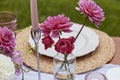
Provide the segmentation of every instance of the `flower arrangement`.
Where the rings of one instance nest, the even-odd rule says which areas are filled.
[[[12,68],[11,67],[14,68],[15,67],[15,71],[14,71],[14,69],[13,70],[12,73],[16,74],[17,75],[21,73],[21,69],[23,68],[21,67],[23,65],[23,61],[22,61],[21,53],[19,51],[15,50],[15,45],[16,45],[15,38],[13,32],[11,31],[7,27],[4,27],[2,28],[2,27],[0,27],[0,55],[1,55],[1,57],[5,58],[4,56],[2,56],[2,53],[3,55],[7,56],[5,61],[4,61],[3,66],[2,66],[2,63],[0,67],[0,74],[5,74],[1,72],[2,70],[6,71],[6,69]],[[12,62],[14,63],[14,67],[13,67]],[[2,67],[6,66],[6,69]],[[10,62],[9,64],[7,64],[7,62]],[[9,57],[7,60],[7,57]],[[10,61],[8,61],[8,60],[10,60]],[[10,61],[12,61],[11,63]],[[11,65],[9,65],[10,63]],[[2,78],[0,78],[1,80]],[[8,59],[11,58],[11,59]],[[0,60],[1,61],[2,59]],[[7,61],[7,62],[4,62]],[[6,72],[9,73],[9,72]],[[6,77],[6,76],[3,76]],[[4,64],[4,63],[6,63]],[[10,67],[10,66],[12,66]],[[8,66],[7,65],[8,65]],[[15,72],[15,73],[14,72]],[[6,73],[5,73],[6,74]],[[9,74],[8,74],[9,75]],[[11,77],[12,77],[12,76]],[[8,79],[7,80],[8,80]]]
[[[67,58],[70,53],[71,55],[73,48],[74,50],[74,46],[73,44],[75,40],[76,39],[72,36],[68,38],[61,38],[61,36],[63,32],[68,33],[73,31],[71,30],[70,29],[70,28],[73,24],[68,17],[65,17],[64,14],[59,14],[61,15],[53,16],[54,17],[49,16],[46,21],[44,21],[40,26],[42,34],[43,32],[43,37],[42,42],[44,45],[46,50],[47,49],[50,47],[55,43],[55,44],[54,47],[55,45],[55,49],[58,53],[62,53],[64,56],[64,58],[62,64],[60,66],[59,72],[60,70],[60,69],[64,68],[65,65],[66,69],[65,67],[66,71],[68,68],[71,75],[70,69],[68,67],[67,69],[68,63],[68,62]],[[56,43],[55,42],[53,39],[54,38],[58,38],[58,41]],[[55,75],[57,75],[56,73]]]
[[[76,7],[76,10],[80,11],[82,15],[83,13],[86,16],[85,21],[83,24],[82,28],[80,29],[78,34],[77,35],[75,39],[72,35],[70,38],[64,39],[66,38],[61,38],[60,35],[62,35],[63,32],[68,33],[73,31],[69,29],[71,28],[70,27],[74,24],[73,23],[72,21],[71,23],[69,18],[64,16],[64,14],[62,14],[55,16],[50,16],[42,23],[41,23],[40,27],[41,31],[43,34],[44,38],[42,40],[43,45],[44,43],[45,49],[46,49],[51,47],[54,42],[53,38],[59,38],[58,42],[55,45],[55,49],[57,52],[66,53],[68,54],[71,53],[74,48],[73,44],[75,40],[76,40],[79,35],[81,30],[82,30],[85,25],[86,20],[88,19],[92,22],[98,27],[101,24],[99,23],[105,19],[104,17],[104,13],[102,9],[103,8],[101,8],[92,0],[80,0],[78,3],[79,7]],[[70,49],[65,49],[68,47],[70,47]],[[69,44],[68,46],[65,44]],[[70,46],[71,44],[72,46],[72,47]],[[66,42],[68,43],[63,43]],[[58,47],[61,46],[60,48]],[[67,50],[69,51],[66,51]]]
[[[103,8],[101,8],[92,0],[81,0],[78,2],[78,6],[80,7],[76,7],[76,11],[77,9],[82,14],[86,16],[85,20],[82,26],[82,28],[81,28],[76,36],[76,37],[71,36],[67,38],[61,38],[61,36],[63,32],[66,33],[72,32],[72,30],[70,30],[70,28],[73,24],[73,22],[70,22],[70,21],[69,17],[65,17],[64,14],[62,14],[55,16],[49,16],[42,24],[41,22],[40,28],[42,33],[43,39],[42,37],[42,42],[44,45],[46,50],[47,49],[49,48],[53,45],[54,46],[56,51],[59,53],[65,54],[64,55],[64,59],[63,63],[60,68],[65,65],[66,67],[66,64],[69,68],[69,65],[67,59],[68,55],[71,54],[74,48],[74,43],[77,39],[80,33],[84,27],[87,20],[88,19],[98,27],[101,24],[99,23],[105,19],[104,17],[104,13],[102,9]],[[58,38],[58,41],[56,42],[55,43],[54,38]],[[72,80],[70,79],[66,78],[68,79],[66,80]]]

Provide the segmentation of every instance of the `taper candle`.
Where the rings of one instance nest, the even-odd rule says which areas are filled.
[[[33,31],[37,31],[39,29],[38,16],[37,4],[37,0],[30,0],[31,13],[31,16],[32,28]]]

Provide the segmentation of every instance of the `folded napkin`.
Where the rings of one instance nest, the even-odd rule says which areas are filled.
[[[103,66],[92,71],[96,71],[102,73],[106,75],[106,72],[111,69],[114,68],[119,67],[120,69],[120,65],[108,64],[107,64]],[[39,74],[37,72],[30,70],[30,72],[26,73],[25,74],[24,80],[38,80],[37,74]],[[42,73],[41,74],[41,79],[44,80],[54,80],[54,79],[52,74]],[[76,76],[75,80],[84,80],[85,76],[88,72],[84,72],[86,73],[76,74]],[[21,75],[17,76],[16,76],[14,80],[21,80]],[[25,66],[25,68],[26,68],[26,67]],[[28,68],[27,67],[27,69],[28,69]],[[115,80],[116,80],[116,79],[115,78]]]

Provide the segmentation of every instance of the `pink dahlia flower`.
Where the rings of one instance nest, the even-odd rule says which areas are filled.
[[[14,37],[12,32],[6,27],[1,28],[0,26],[0,48],[3,52],[8,53],[13,51],[16,44],[15,41],[15,37]]]
[[[87,16],[88,16],[89,20],[93,22],[93,24],[94,22],[96,26],[99,26],[101,21],[105,20],[104,19],[104,14],[103,9],[98,6],[94,1],[90,0],[80,0],[78,3],[79,7],[76,8],[76,9]]]
[[[55,38],[59,37],[59,34],[61,31],[66,32],[71,32],[71,30],[69,28],[71,27],[73,23],[69,21],[71,20],[67,17],[66,17],[62,14],[60,15],[51,17],[50,15],[47,19],[47,20],[44,21],[40,26],[41,30],[43,34],[43,36],[51,36]]]

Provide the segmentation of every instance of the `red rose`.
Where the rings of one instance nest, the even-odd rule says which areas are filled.
[[[46,49],[50,47],[51,47],[51,46],[54,42],[52,38],[50,36],[46,36],[46,37],[42,39],[42,43],[44,44],[45,48]]]
[[[63,54],[67,53],[65,54],[70,54],[74,48],[73,42],[74,44],[75,38],[73,37],[69,37],[71,38],[63,38],[57,41],[57,43],[55,45],[55,49],[56,51],[61,53]]]

